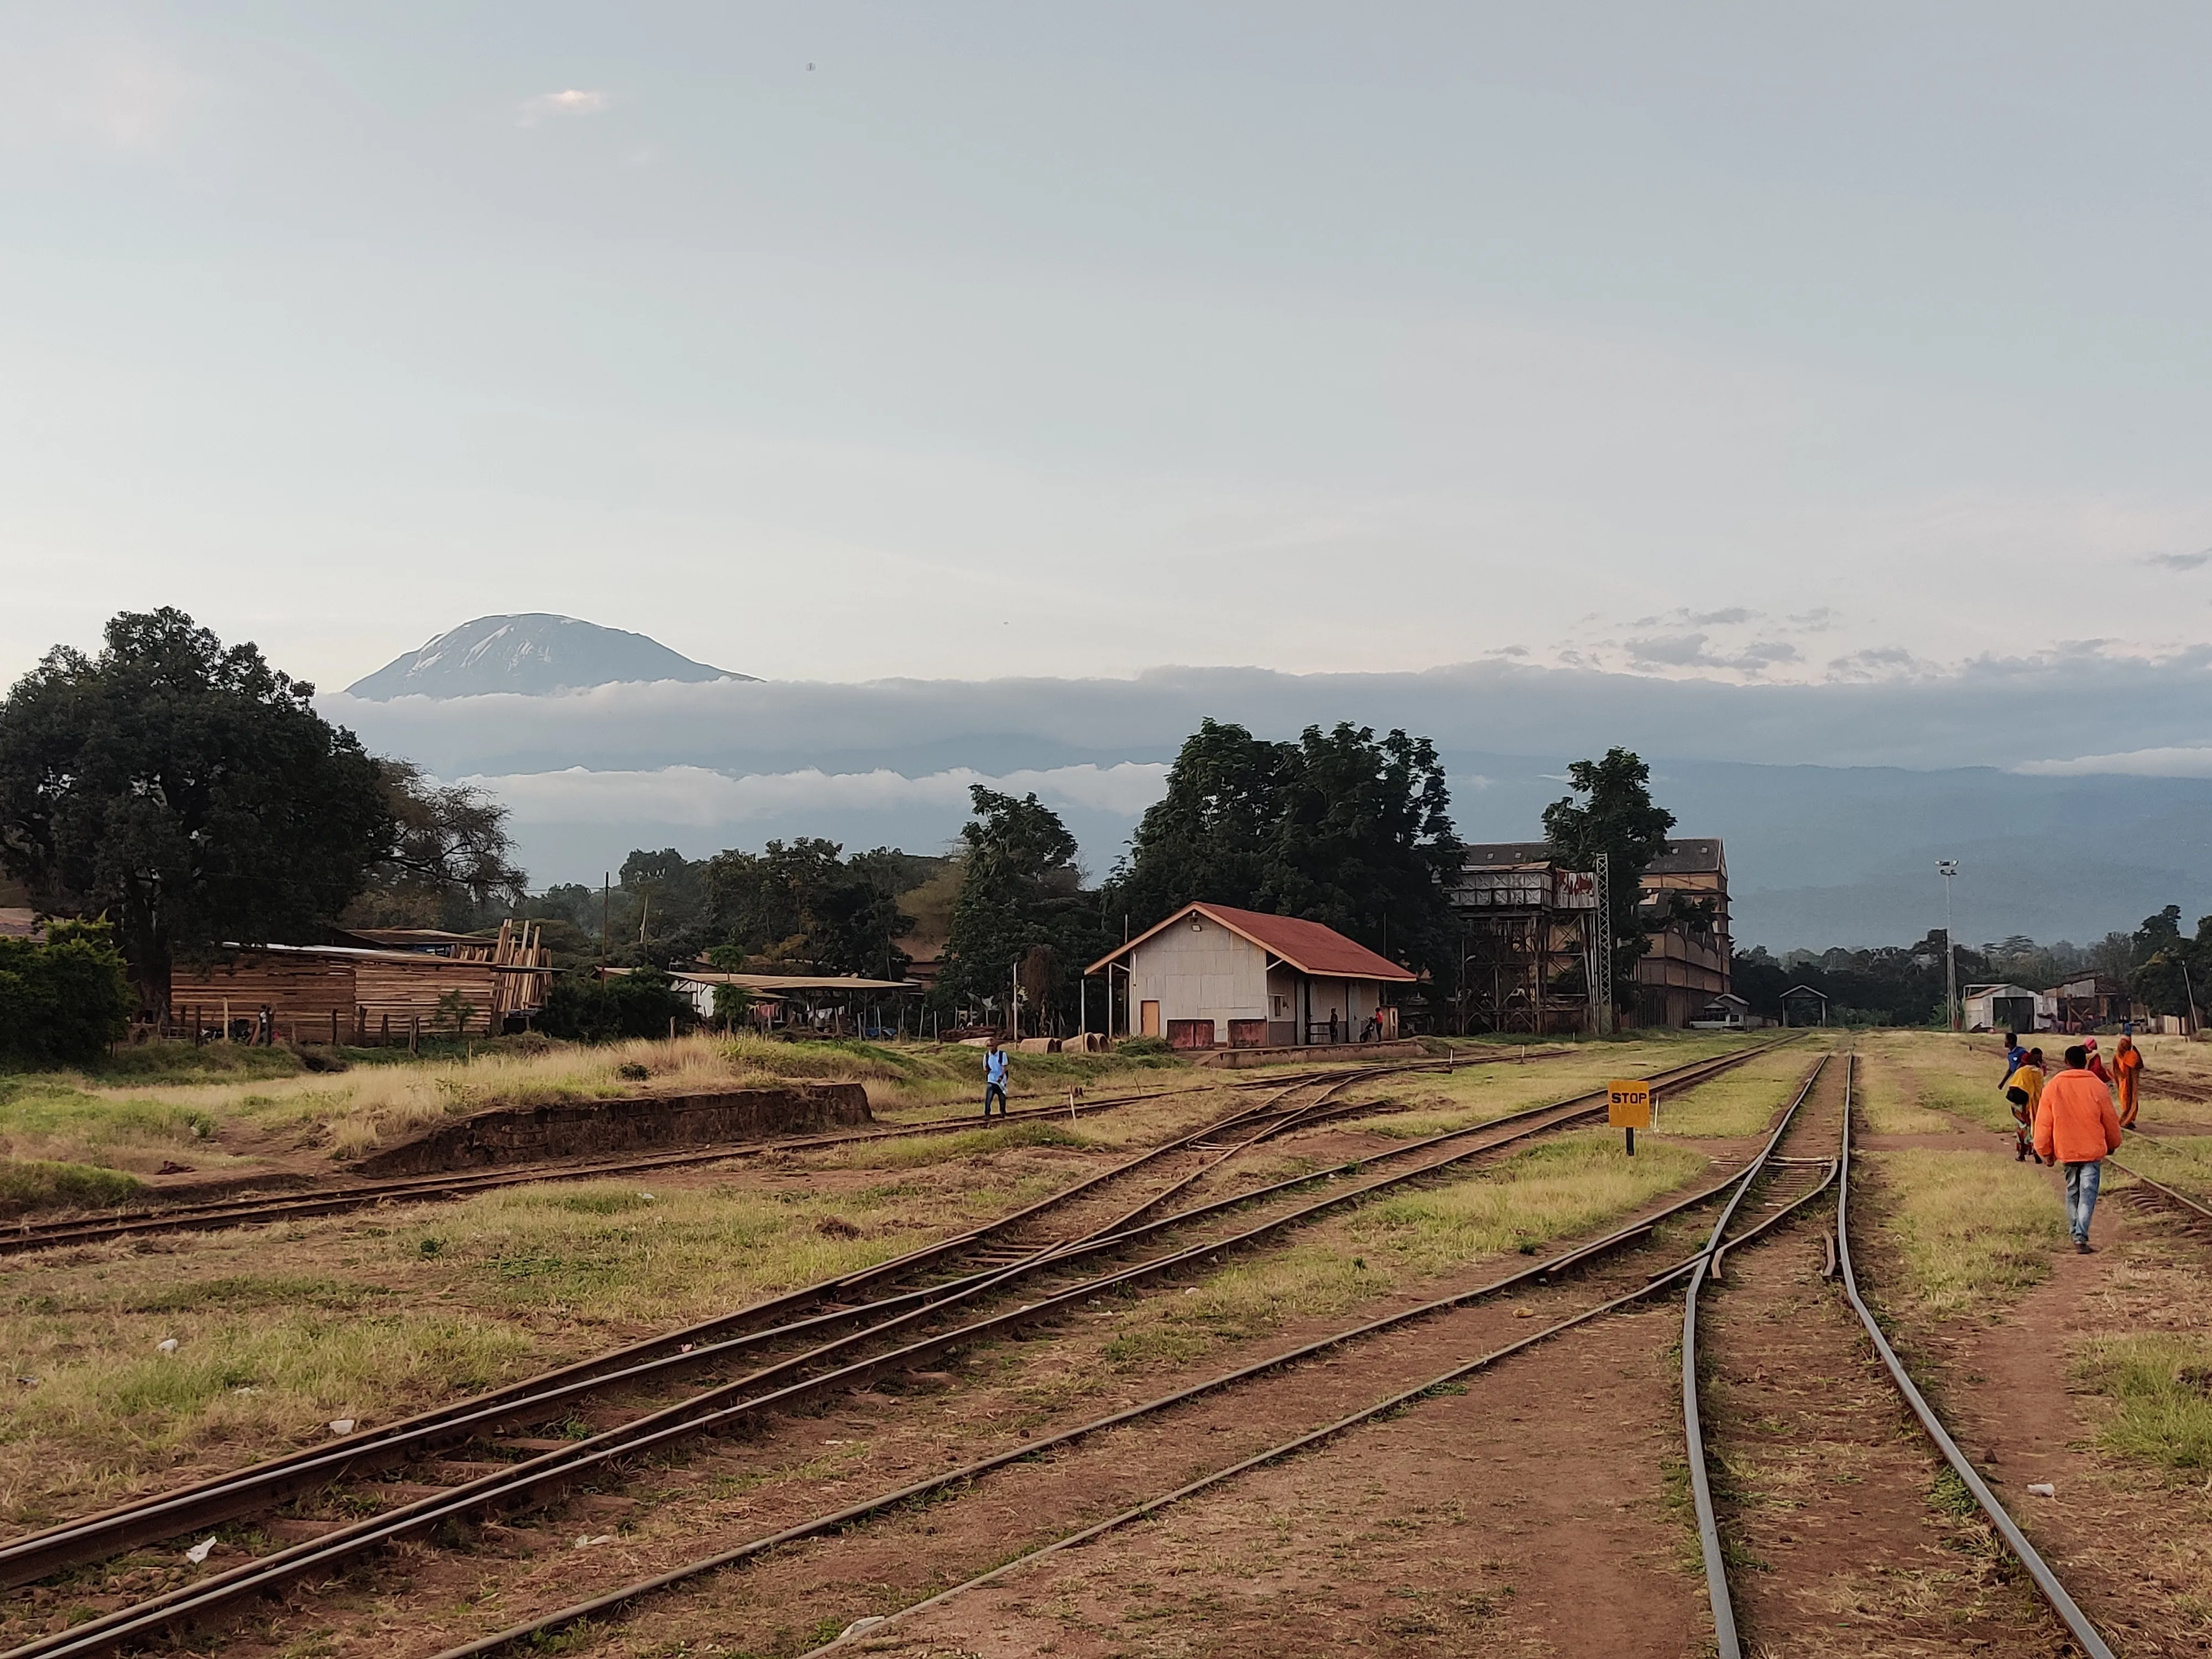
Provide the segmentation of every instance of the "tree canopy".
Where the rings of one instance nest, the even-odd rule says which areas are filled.
[[[978,785],[971,786],[972,817],[963,830],[963,877],[940,967],[936,994],[943,1006],[1006,1006],[1018,964],[1024,1003],[1041,1030],[1066,1007],[1083,966],[1106,948],[1096,895],[1084,892],[1076,842],[1058,816],[1031,793],[1019,799]]]
[[[1547,806],[1541,817],[1546,837],[1561,863],[1572,869],[1594,870],[1598,854],[1607,855],[1607,908],[1613,939],[1615,1002],[1624,1008],[1633,1005],[1635,963],[1651,948],[1649,933],[1675,919],[1678,906],[1655,915],[1639,914],[1641,878],[1664,850],[1674,816],[1651,800],[1649,765],[1633,752],[1616,745],[1599,761],[1580,760],[1569,765],[1567,777],[1572,793]]]
[[[343,919],[349,927],[417,927],[468,932],[520,906],[527,893],[527,874],[515,863],[505,805],[474,786],[439,786],[411,762],[383,757],[376,762],[394,832],[390,852],[368,870],[365,889],[347,908]]]
[[[2131,939],[2136,964],[2128,976],[2131,994],[2160,1014],[2182,1014],[2212,1002],[2208,979],[2212,979],[2212,915],[2199,919],[2194,936],[2185,936],[2180,930],[2180,907],[2170,904],[2145,921]]]
[[[1449,816],[1449,795],[1442,764],[1431,741],[1395,730],[1379,738],[1366,726],[1308,727],[1295,743],[1259,740],[1243,726],[1209,720],[1185,743],[1169,774],[1165,793],[1141,819],[1110,908],[1129,913],[1138,927],[1152,925],[1187,902],[1201,900],[1320,921],[1448,985],[1455,978],[1458,927],[1448,899],[1448,885],[1463,855]]]
[[[272,669],[252,643],[227,647],[179,611],[166,609],[113,617],[97,657],[58,646],[0,702],[0,859],[50,915],[110,918],[146,1011],[165,1015],[173,961],[211,957],[225,942],[311,941],[337,919],[392,844],[392,819],[379,769],[352,734],[324,720],[312,707],[313,687]]]
[[[135,1000],[123,958],[112,945],[112,930],[104,923],[56,922],[40,944],[24,939],[0,938],[0,1058],[28,1066],[83,1064],[97,1060],[112,1042],[125,1035]]]
[[[815,972],[899,978],[910,961],[896,945],[913,923],[899,907],[897,896],[934,868],[936,861],[882,848],[844,859],[841,844],[821,838],[799,838],[790,842],[770,841],[758,854],[726,850],[706,863],[704,882],[714,933],[763,965],[804,964]]]

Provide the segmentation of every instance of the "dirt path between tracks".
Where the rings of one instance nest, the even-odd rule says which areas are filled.
[[[2203,1338],[2212,1325],[2212,1249],[2164,1213],[2138,1211],[2116,1192],[2125,1182],[2113,1176],[2095,1215],[2093,1255],[2056,1250],[2043,1281],[1985,1316],[1933,1319],[1914,1310],[1903,1268],[1883,1231],[1881,1197],[1853,1218],[1863,1291],[1887,1320],[1905,1361],[1981,1474],[2122,1659],[2212,1653],[2212,1491],[2202,1469],[2170,1471],[2117,1454],[2098,1439],[2116,1404],[2084,1371],[2100,1346],[2154,1332]],[[1943,1111],[1961,1130],[1951,1150],[2012,1162],[2012,1140]],[[2045,1175],[2054,1213],[2063,1209],[2058,1173]],[[1932,1137],[1862,1137],[1863,1150]],[[2030,1494],[2030,1484],[2053,1486],[2055,1497]]]
[[[1700,1351],[1711,1368],[1705,1398],[1737,1618],[1747,1650],[1765,1656],[1968,1654],[2055,1655],[2072,1651],[2055,1622],[1999,1552],[1986,1526],[1962,1510],[1941,1459],[1899,1395],[1838,1285],[1820,1277],[1827,1257],[1818,1226],[1730,1260],[1728,1287],[1701,1319]]]
[[[2109,1195],[2100,1205],[2093,1233],[2097,1255],[2058,1255],[2048,1279],[1996,1322],[1951,1322],[1923,1331],[1900,1321],[1913,1340],[1915,1372],[1940,1402],[1963,1447],[2087,1613],[2125,1659],[2212,1653],[2212,1498],[2201,1475],[2178,1479],[2099,1445],[2096,1432],[2114,1407],[2080,1375],[2081,1357],[2102,1341],[2149,1331],[2212,1332],[2211,1251],[2160,1216],[2143,1214]],[[2052,1485],[2055,1497],[2030,1495],[2029,1484]]]
[[[858,1650],[900,1656],[967,1654],[985,1659],[1200,1653],[1227,1659],[1285,1654],[1679,1656],[1698,1649],[1707,1620],[1665,1469],[1680,1465],[1669,1384],[1675,1316],[1665,1304],[1575,1332],[1469,1382],[1466,1393],[1434,1400],[1307,1456],[1253,1474],[1123,1532],[1056,1557],[904,1623]]]

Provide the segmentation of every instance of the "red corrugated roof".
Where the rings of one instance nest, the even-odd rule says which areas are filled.
[[[1418,976],[1328,927],[1314,921],[1200,902],[1187,906],[1091,966],[1086,972],[1096,972],[1167,927],[1198,911],[1304,972],[1315,976],[1413,982]]]

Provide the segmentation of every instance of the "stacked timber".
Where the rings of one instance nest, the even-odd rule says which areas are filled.
[[[171,1017],[194,1031],[213,1032],[243,1023],[257,1025],[264,1007],[270,1012],[277,1037],[327,1038],[334,1018],[349,1030],[355,1019],[355,975],[346,961],[294,951],[241,951],[228,960],[201,965],[179,965],[171,974]]]
[[[367,950],[352,946],[276,946],[237,950],[222,962],[180,968],[172,975],[172,1017],[195,1030],[214,1031],[270,1017],[270,1035],[279,1039],[361,1042],[402,1039],[416,1031],[487,1036],[513,1002],[501,981],[528,984],[543,975],[510,972],[489,959],[468,960],[418,951]]]

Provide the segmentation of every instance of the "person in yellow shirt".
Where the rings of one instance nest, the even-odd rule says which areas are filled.
[[[2006,1078],[2002,1091],[2016,1124],[2016,1161],[2024,1161],[2032,1155],[2039,1164],[2044,1161],[2033,1143],[2036,1114],[2044,1083],[2044,1056],[2040,1048],[2030,1049],[2020,1065]]]

